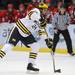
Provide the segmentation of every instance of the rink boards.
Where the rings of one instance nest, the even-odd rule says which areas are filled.
[[[6,43],[8,42],[8,38],[11,31],[13,27],[14,23],[9,23],[11,24],[7,23],[1,23],[0,26],[0,48]],[[57,48],[56,52],[59,53],[67,53],[66,49],[66,45],[64,39],[62,35],[60,35],[60,39],[58,45],[57,43]],[[72,41],[73,49],[75,49],[75,43],[74,45],[75,41],[75,25],[71,25],[68,27]],[[12,50],[17,51],[29,51],[32,49],[30,48],[26,48],[20,41],[15,48]],[[52,25],[50,24],[48,24],[46,28],[47,32],[49,36],[49,37],[53,38],[53,34],[54,34]],[[43,47],[41,45],[41,49],[38,51],[43,52],[50,52],[51,50],[47,48],[46,49],[44,44]],[[42,44],[42,41],[41,42]]]

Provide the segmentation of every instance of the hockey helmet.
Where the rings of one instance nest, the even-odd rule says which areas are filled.
[[[44,3],[40,3],[38,7],[42,9],[48,9],[48,5]]]

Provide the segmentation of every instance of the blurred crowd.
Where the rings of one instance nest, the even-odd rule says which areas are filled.
[[[39,3],[40,5],[40,0],[39,1],[37,0],[32,0],[32,2],[28,4],[27,8],[24,3],[19,4],[18,9],[16,9],[16,6],[11,3],[8,4],[6,8],[6,9],[0,11],[0,23],[7,22],[12,23],[16,21],[17,19],[24,18],[28,12],[29,10],[30,12],[31,8],[36,7],[38,7]],[[61,2],[60,0],[57,4],[57,6],[53,6],[50,4],[51,0],[45,0],[45,3],[49,6],[48,11],[46,15],[48,16],[48,22],[51,23],[52,19],[52,17],[55,16],[53,15],[57,13],[60,8],[63,4],[62,0]],[[75,24],[75,5],[71,3],[72,4],[68,4],[70,5],[66,8],[66,12],[69,13],[71,20],[71,24]]]

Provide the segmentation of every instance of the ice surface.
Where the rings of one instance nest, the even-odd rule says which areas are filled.
[[[73,57],[67,54],[68,55],[60,54],[55,54],[56,69],[61,69],[61,73],[54,73],[53,70],[52,58],[50,53],[39,53],[38,57],[36,62],[38,67],[40,68],[40,72],[38,73],[28,73],[26,69],[28,61],[28,53],[26,52],[11,52],[7,54],[4,59],[0,59],[0,75],[75,75],[75,57]]]

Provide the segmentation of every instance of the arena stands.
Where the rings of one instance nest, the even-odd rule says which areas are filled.
[[[34,7],[38,7],[39,3],[42,1],[44,1],[47,5],[48,3],[49,8],[48,9],[47,16],[48,14],[48,22],[51,23],[52,17],[53,15],[57,13],[60,8],[63,4],[62,0],[59,0],[58,4],[57,2],[57,6],[52,6],[51,1],[52,0],[10,0],[12,1],[7,0],[1,0],[2,4],[0,2],[0,6],[2,9],[0,11],[0,23],[5,22],[13,23],[14,22],[18,19],[20,18],[24,18],[29,10]],[[72,4],[68,4],[70,5],[66,8],[66,12],[68,12],[71,18],[71,24],[75,24],[75,5],[71,3]],[[16,3],[14,5],[14,1],[18,3]],[[4,7],[2,7],[3,5],[4,4],[5,4]],[[2,2],[4,1],[4,3]]]

